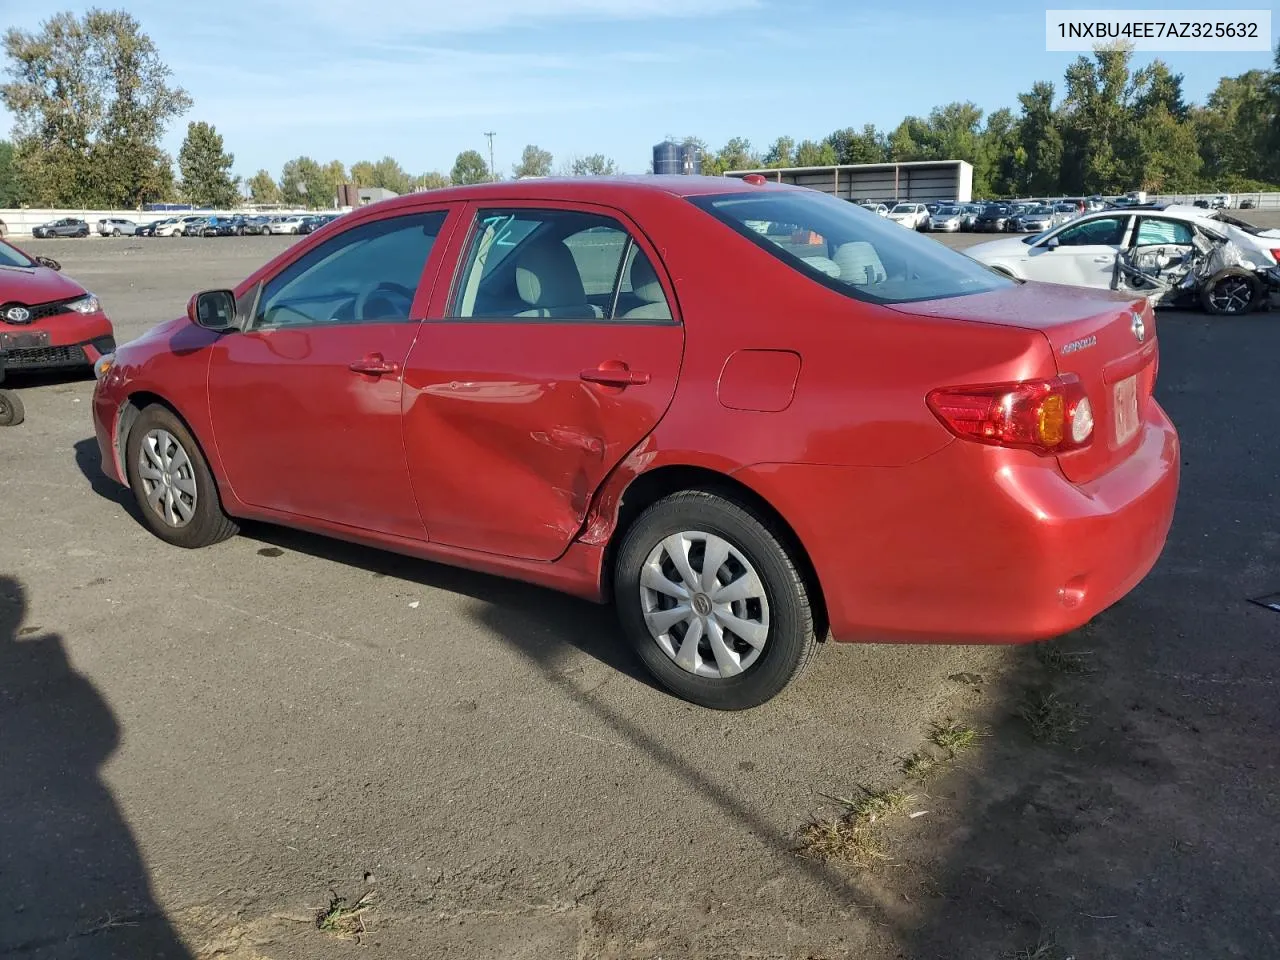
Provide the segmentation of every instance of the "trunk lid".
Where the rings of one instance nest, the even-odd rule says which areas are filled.
[[[1083,384],[1092,407],[1095,423],[1092,442],[1086,447],[1056,457],[1063,474],[1074,483],[1088,483],[1128,457],[1141,444],[1141,425],[1153,392],[1159,358],[1154,314],[1145,298],[1051,284],[1025,283],[1011,289],[934,301],[904,304],[895,308],[912,314],[1015,327],[1039,332],[1048,340],[1060,375],[1075,375]]]

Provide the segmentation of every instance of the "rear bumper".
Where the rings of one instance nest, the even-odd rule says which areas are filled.
[[[1161,554],[1173,516],[1179,480],[1179,442],[1172,424],[1154,400],[1149,404],[1141,447],[1123,463],[1089,485],[1068,482],[1051,458],[957,441],[917,464],[895,468],[851,468],[808,465],[757,466],[739,475],[783,510],[808,550],[823,591],[833,637],[839,641],[1014,643],[1050,638],[1079,627],[1128,593],[1145,577]]]

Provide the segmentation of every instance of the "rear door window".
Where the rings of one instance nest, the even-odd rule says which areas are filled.
[[[1144,217],[1139,222],[1135,245],[1140,246],[1169,244],[1167,245],[1192,245],[1193,233],[1190,225],[1180,221],[1161,218]]]

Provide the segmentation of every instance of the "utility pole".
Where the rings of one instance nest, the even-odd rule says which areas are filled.
[[[487,132],[482,135],[487,136],[489,147],[489,155],[490,159],[489,170],[491,179],[496,179],[496,171],[494,161],[494,156],[493,139],[496,135],[496,132]]]

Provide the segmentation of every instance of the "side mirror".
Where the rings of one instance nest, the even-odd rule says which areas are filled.
[[[236,328],[236,302],[234,292],[230,290],[212,290],[198,293],[191,297],[187,306],[187,316],[193,323],[212,330],[223,331]]]
[[[1047,250],[1055,250],[1060,246],[1058,238],[1056,236],[1048,239],[1044,245]]]
[[[61,266],[59,262],[48,257],[42,256],[38,256],[33,259],[40,265],[58,272],[61,270]]]

